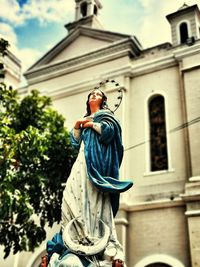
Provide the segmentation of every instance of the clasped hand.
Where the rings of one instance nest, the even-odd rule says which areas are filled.
[[[86,118],[82,118],[82,119],[77,120],[74,127],[75,129],[86,128],[92,128],[93,126],[93,121],[92,123],[91,119]]]

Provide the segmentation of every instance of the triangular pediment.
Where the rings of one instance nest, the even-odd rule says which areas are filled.
[[[110,42],[103,40],[97,39],[80,34],[75,40],[69,44],[53,58],[51,59],[50,63],[55,63],[59,61],[66,60],[72,58],[76,56],[79,56],[103,47],[110,43]]]
[[[27,71],[32,70],[45,65],[54,64],[73,58],[89,53],[96,50],[101,49],[117,41],[125,39],[131,36],[129,35],[123,34],[110,32],[105,30],[93,29],[85,26],[81,26],[76,29],[70,34],[62,40],[48,52],[31,67]]]

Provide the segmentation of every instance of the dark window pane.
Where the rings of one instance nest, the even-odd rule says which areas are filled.
[[[97,12],[97,7],[98,6],[94,5],[94,14],[97,15],[98,10]]]
[[[180,26],[180,30],[181,44],[186,43],[186,42],[188,38],[188,28],[186,23],[182,23]]]
[[[165,113],[165,109],[164,98],[161,96],[156,96],[150,101],[149,105],[149,109],[150,131],[150,142],[151,164],[151,171],[155,171],[164,170],[168,169],[168,164],[167,147],[166,128]]]
[[[84,1],[81,5],[81,13],[82,17],[86,17],[87,15],[87,3],[85,2]]]

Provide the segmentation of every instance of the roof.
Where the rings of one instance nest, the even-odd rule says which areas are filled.
[[[167,15],[166,17],[168,20],[169,21],[173,18],[177,16],[177,15],[181,15],[187,13],[185,12],[195,11],[195,9],[200,16],[200,12],[197,4],[190,6],[189,6],[184,3],[184,5],[177,10],[177,11]]]
[[[77,28],[70,33],[51,49],[43,56],[28,69],[27,72],[31,70],[46,64],[52,60],[60,53],[65,49],[71,44],[76,41],[76,39],[80,36],[86,36],[92,39],[107,41],[107,43],[113,44],[119,41],[123,40],[127,40],[127,38],[130,38],[135,43],[135,47],[138,47],[138,51],[143,49],[140,43],[135,36],[108,31],[100,29],[96,29],[85,26],[78,26]]]

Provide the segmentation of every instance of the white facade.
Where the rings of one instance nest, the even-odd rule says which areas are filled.
[[[92,24],[84,25],[80,24],[88,17],[75,21],[70,27],[69,33],[57,46],[52,49],[30,68],[25,74],[29,85],[28,90],[36,88],[49,95],[53,98],[54,107],[66,117],[66,124],[70,130],[75,120],[85,113],[85,104],[88,93],[102,80],[110,78],[118,81],[123,88],[124,95],[122,104],[116,113],[122,124],[123,137],[125,150],[121,174],[122,179],[130,179],[134,180],[134,185],[127,193],[122,195],[120,210],[116,219],[119,237],[125,248],[128,267],[200,267],[200,261],[200,163],[200,126],[199,122],[200,106],[200,67],[199,8],[195,5],[191,7],[185,6],[176,12],[167,16],[172,28],[172,44],[166,43],[144,50],[138,41],[136,37],[94,28]],[[151,172],[149,104],[152,98],[157,95],[164,97],[168,169]],[[24,253],[16,257],[14,267],[37,267],[43,245],[35,254]],[[180,35],[185,34],[185,27],[181,33],[180,24],[188,21],[192,23],[186,23],[187,27],[188,38],[195,37],[181,43]],[[111,106],[116,102],[116,93],[111,89],[105,89]],[[53,235],[54,230],[48,233],[48,238]],[[191,21],[196,22],[195,26]]]
[[[14,54],[12,54],[9,50],[6,56],[2,57],[0,61],[4,64],[5,76],[5,77],[2,81],[9,86],[12,86],[15,90],[15,88],[19,87],[21,80],[21,63],[18,58],[16,58]]]

